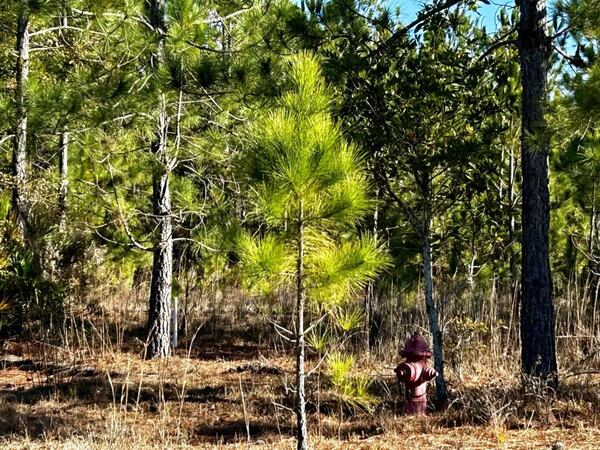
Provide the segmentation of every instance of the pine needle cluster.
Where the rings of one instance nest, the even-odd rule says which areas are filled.
[[[243,166],[252,187],[255,216],[269,226],[264,237],[253,238],[246,236],[240,238],[239,248],[246,281],[251,283],[255,291],[268,291],[274,286],[282,287],[293,280],[297,224],[302,221],[305,228],[303,238],[305,250],[305,284],[309,300],[333,306],[347,302],[356,294],[389,263],[386,252],[374,238],[368,235],[358,236],[355,225],[374,205],[368,194],[370,188],[358,149],[344,139],[339,125],[331,117],[331,99],[316,58],[305,52],[290,59],[289,82],[290,88],[281,98],[276,108],[256,121],[249,129]]]

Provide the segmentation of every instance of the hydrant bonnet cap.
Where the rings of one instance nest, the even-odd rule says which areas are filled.
[[[428,358],[432,356],[432,352],[430,351],[427,343],[422,336],[416,333],[406,342],[404,349],[400,351],[400,355],[404,357],[410,355]]]

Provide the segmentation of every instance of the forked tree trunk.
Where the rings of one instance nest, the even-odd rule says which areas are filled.
[[[28,110],[27,87],[29,76],[29,13],[27,7],[22,4],[17,21],[16,44],[17,59],[16,64],[16,87],[15,110],[15,126],[12,162],[12,170],[14,178],[14,184],[12,194],[12,207],[16,217],[21,237],[26,241],[30,240],[29,231],[29,207],[24,190],[27,176],[27,136]]]
[[[298,222],[297,259],[297,323],[296,354],[296,387],[297,391],[296,402],[297,430],[297,450],[305,450],[308,448],[308,440],[306,410],[305,385],[305,331],[304,320],[305,300],[304,277],[304,227],[303,206],[300,204],[300,216]]]
[[[424,291],[426,310],[429,322],[430,331],[432,335],[434,362],[434,367],[438,373],[436,380],[436,402],[439,407],[447,401],[447,390],[444,375],[443,348],[442,333],[439,324],[438,311],[433,298],[433,285],[432,262],[430,240],[429,224],[427,223],[424,228],[423,247],[422,251],[423,261],[424,287]]]
[[[548,171],[549,137],[544,112],[547,95],[547,66],[550,53],[549,38],[546,33],[546,0],[520,0],[519,47],[522,84],[522,134],[521,138],[522,158],[522,285],[521,308],[521,363],[524,374],[538,376],[552,386],[557,384],[557,368],[555,346],[555,330],[551,275],[548,250],[550,207]]]
[[[156,221],[157,240],[154,244],[152,273],[149,305],[147,358],[160,358],[168,356],[170,352],[170,332],[173,253],[173,243],[171,213],[171,203],[169,185],[169,176],[171,169],[171,164],[167,150],[167,144],[169,120],[165,95],[159,94],[159,114],[156,138],[151,147],[152,153],[155,159],[152,174],[153,189],[152,198],[154,220]],[[154,68],[157,72],[164,62],[164,50],[167,27],[166,20],[166,0],[152,0],[150,4],[150,21],[154,29],[158,41],[157,52],[154,56]]]

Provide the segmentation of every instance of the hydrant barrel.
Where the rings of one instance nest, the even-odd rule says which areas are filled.
[[[436,377],[437,373],[434,368],[428,366],[427,359],[432,356],[427,344],[423,338],[416,333],[407,342],[400,354],[406,358],[406,361],[397,366],[395,370],[399,382],[405,384],[407,402],[405,408],[406,414],[426,414],[427,399],[426,395],[427,389],[427,382]]]

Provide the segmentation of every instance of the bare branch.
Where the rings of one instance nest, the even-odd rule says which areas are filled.
[[[14,135],[10,134],[11,135],[6,135],[1,138],[0,139],[0,145],[1,145],[6,141],[11,139],[14,138]]]
[[[329,353],[327,350],[325,353],[314,368],[307,372],[305,376],[307,378],[311,376],[312,374],[318,370],[329,354]]]
[[[65,30],[72,30],[82,32],[87,32],[96,35],[105,36],[105,34],[100,32],[94,31],[88,29],[77,27],[66,25],[60,25],[62,26],[57,26],[39,30],[35,32],[29,34],[30,38],[52,32],[56,31]]]
[[[431,18],[437,14],[454,6],[462,2],[464,0],[446,0],[445,2],[436,7],[424,12],[418,14],[417,18],[405,26],[395,32],[391,37],[386,40],[381,42],[380,45],[370,52],[369,57],[377,55],[382,55],[387,50],[394,47],[399,42],[401,38],[407,35],[409,31],[427,22]]]
[[[505,46],[512,45],[517,45],[518,41],[514,39],[503,39],[501,38],[489,46],[484,53],[481,54],[477,60],[477,63],[481,61],[497,49]],[[513,28],[507,35],[516,31],[516,28]]]
[[[215,53],[224,54],[233,54],[238,53],[241,51],[239,50],[223,50],[215,49],[211,48],[204,44],[197,44],[192,41],[187,40],[186,43],[191,46],[201,50]]]
[[[191,238],[180,237],[178,238],[173,238],[172,241],[174,242],[185,241],[192,242],[208,250],[215,252],[219,252],[221,250],[213,248],[203,243],[202,242]]]
[[[109,173],[111,178],[111,184],[113,188],[113,192],[117,206],[118,210],[119,216],[122,222],[126,233],[131,243],[137,248],[144,251],[152,251],[156,250],[154,246],[150,247],[146,247],[140,244],[133,236],[129,228],[127,221],[124,216],[120,203],[120,200],[117,192],[112,169],[112,165],[108,162]]]
[[[326,318],[329,314],[330,313],[325,313],[327,314],[322,315],[319,319],[310,325],[304,332],[305,336],[307,334]]]

